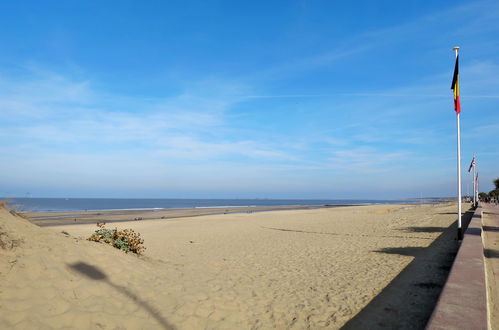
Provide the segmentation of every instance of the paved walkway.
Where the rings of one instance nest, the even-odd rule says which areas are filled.
[[[483,247],[481,234],[482,228],[481,210],[479,207],[475,212],[468,227],[464,233],[464,237],[446,283],[443,289],[433,313],[427,325],[427,330],[446,330],[453,329],[458,330],[465,329],[482,330],[487,330],[487,306],[486,281],[484,265]]]
[[[499,205],[492,205],[484,203],[481,204],[482,212],[483,231],[482,232],[484,244],[484,251],[487,285],[489,316],[489,327],[493,330],[499,330]]]
[[[499,205],[481,203],[475,212],[467,229],[464,234],[464,238],[445,286],[432,316],[427,326],[428,330],[443,329],[482,329],[499,330]]]

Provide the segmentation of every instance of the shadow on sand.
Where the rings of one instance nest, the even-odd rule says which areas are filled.
[[[140,307],[147,311],[150,315],[156,319],[161,326],[161,328],[171,330],[175,329],[174,325],[169,324],[167,320],[162,317],[159,312],[146,302],[142,300],[128,288],[115,284],[111,282],[106,274],[98,268],[89,264],[82,262],[78,262],[73,264],[68,265],[69,268],[84,276],[93,280],[100,281],[104,282],[129,298],[136,304]]]
[[[422,247],[400,247],[398,248],[384,248],[374,251],[381,253],[394,254],[407,256],[418,257],[423,251],[427,249],[428,248]]]
[[[494,249],[484,249],[484,256],[487,258],[499,258],[499,251]]]
[[[485,225],[482,227],[484,231],[497,232],[499,232],[499,227],[495,226],[485,226]]]
[[[432,233],[439,232],[443,232],[448,228],[442,227],[436,227],[428,226],[426,227],[409,227],[402,229],[403,231],[408,232],[423,233],[421,232]]]
[[[341,329],[423,329],[430,317],[443,286],[447,278],[458,249],[458,244],[456,239],[457,231],[457,220],[447,228],[433,227],[426,227],[426,232],[435,232],[442,231],[441,235],[427,248],[406,246],[402,247],[381,249],[374,252],[396,254],[415,257],[413,261],[355,316],[344,325]],[[467,228],[473,214],[473,209],[463,214],[463,228]],[[410,227],[404,230],[411,231],[424,232],[425,227],[416,228]]]
[[[409,238],[427,240],[431,239],[431,238],[411,236],[391,235],[380,235],[360,234],[344,233],[322,232],[308,231],[291,229],[285,228],[279,228],[267,227],[261,226],[261,228],[271,230],[286,232],[301,233],[310,234],[329,235],[341,237],[372,237],[395,238]]]

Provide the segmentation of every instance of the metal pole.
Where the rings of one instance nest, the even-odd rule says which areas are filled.
[[[473,206],[476,207],[477,205],[477,194],[476,175],[476,155],[474,152],[473,161]]]
[[[460,114],[457,114],[457,162],[458,190],[458,240],[462,240],[463,236],[462,225],[462,221],[461,216],[462,212],[461,181],[461,159],[460,154],[461,150],[460,141]]]
[[[460,242],[463,238],[462,221],[461,216],[462,212],[461,181],[461,154],[460,131],[460,113],[457,113],[456,119],[457,125],[457,170],[458,192],[458,239]],[[456,60],[458,56],[459,47],[454,47],[453,49],[455,52]]]
[[[477,207],[478,205],[478,199],[479,183],[478,173],[477,171],[476,182],[476,186],[477,202]]]

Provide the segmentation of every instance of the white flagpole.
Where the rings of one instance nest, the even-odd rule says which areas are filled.
[[[471,164],[473,167],[473,208],[476,204],[476,191],[475,178],[476,174],[475,169],[475,153],[473,153],[473,159]]]
[[[478,203],[478,198],[479,184],[478,173],[477,171],[476,182],[476,187],[477,203]],[[478,206],[478,204],[476,205]]]
[[[473,207],[476,207],[477,205],[477,194],[476,175],[476,153],[474,153],[473,160],[473,198]]]
[[[460,131],[460,113],[457,113],[456,119],[457,123],[457,170],[458,192],[458,240],[460,241],[463,239],[462,222],[461,216],[462,212],[461,181],[461,154]],[[458,56],[459,47],[452,47],[455,52],[456,60]]]

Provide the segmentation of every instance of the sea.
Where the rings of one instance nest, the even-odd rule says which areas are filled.
[[[421,204],[419,203],[432,204],[442,201],[439,199],[403,199],[387,200],[351,199],[235,199],[131,199],[109,198],[0,198],[6,200],[8,206],[18,211],[25,212],[30,211],[34,212],[49,211],[81,211],[85,210],[89,211],[104,210],[133,210],[166,209],[209,208],[238,207],[259,206],[334,206],[357,205],[388,204]]]

